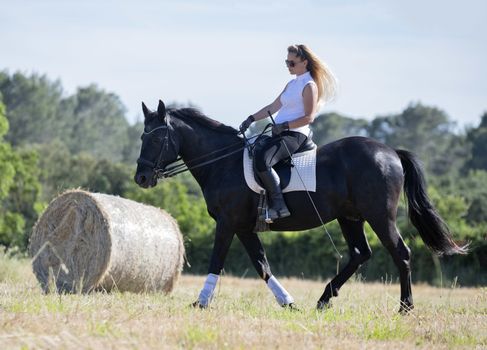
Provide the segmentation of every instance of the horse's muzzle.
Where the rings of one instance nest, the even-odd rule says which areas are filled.
[[[134,177],[134,180],[140,187],[145,188],[153,187],[157,184],[157,180],[155,176],[147,176],[147,174],[141,173],[136,173]]]

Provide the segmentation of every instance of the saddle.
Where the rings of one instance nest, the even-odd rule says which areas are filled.
[[[291,171],[294,166],[291,157],[287,157],[277,163],[272,167],[274,171],[274,175],[278,177],[280,186],[282,190],[286,189],[290,183],[291,177]],[[310,135],[306,140],[296,151],[292,156],[295,159],[309,154],[306,152],[315,150],[317,146],[312,140],[312,135],[310,131]],[[267,139],[272,138],[267,135],[263,135],[254,142],[253,146],[250,150],[249,158],[253,159],[255,154],[259,149],[260,145],[264,144]],[[257,175],[257,171],[255,167],[255,164],[252,160],[252,164],[254,179],[259,186],[264,187]]]

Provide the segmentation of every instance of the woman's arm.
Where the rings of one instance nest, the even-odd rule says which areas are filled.
[[[318,90],[316,84],[311,84],[306,85],[303,91],[303,99],[305,115],[293,121],[289,122],[289,128],[296,128],[307,125],[313,122],[315,115],[317,111],[318,97]]]
[[[272,114],[276,113],[282,106],[281,102],[280,101],[280,94],[272,103],[264,107],[257,112],[253,114],[253,116],[256,121],[259,120],[267,118],[269,116],[268,111]]]
[[[260,110],[254,114],[249,116],[249,117],[240,124],[239,129],[241,133],[244,133],[250,126],[253,122],[259,120],[264,119],[269,116],[269,111],[272,115],[273,114],[279,110],[282,106],[281,102],[280,101],[280,94],[272,103],[264,107]]]

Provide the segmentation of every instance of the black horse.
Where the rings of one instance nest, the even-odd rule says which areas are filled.
[[[406,312],[413,308],[411,285],[411,255],[396,226],[396,217],[399,197],[403,186],[408,201],[409,217],[427,246],[437,254],[465,254],[468,248],[458,246],[452,239],[447,227],[434,208],[427,195],[423,172],[416,158],[408,151],[393,149],[372,139],[363,137],[350,137],[319,147],[317,151],[316,180],[316,192],[309,193],[324,223],[337,219],[349,249],[349,262],[327,285],[317,304],[319,309],[329,306],[330,300],[362,264],[371,257],[371,251],[364,232],[364,222],[367,221],[391,255],[399,271],[401,289],[400,312]],[[201,187],[210,216],[217,222],[209,273],[219,275],[234,235],[241,241],[260,277],[266,281],[272,276],[265,252],[257,234],[252,231],[256,221],[259,196],[247,187],[243,173],[242,152],[244,141],[235,129],[213,120],[190,108],[167,110],[161,100],[156,112],[152,112],[142,103],[145,120],[145,125],[140,156],[134,181],[143,188],[154,187],[161,172],[168,174],[178,168],[172,164],[180,157]],[[304,230],[320,226],[321,223],[306,191],[286,192],[284,196],[292,216],[272,222],[270,229],[276,231],[291,231]]]

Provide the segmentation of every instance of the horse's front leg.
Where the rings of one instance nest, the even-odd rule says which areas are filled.
[[[288,307],[292,309],[296,309],[294,305],[294,299],[272,274],[265,252],[265,251],[257,234],[253,232],[250,233],[242,234],[237,234],[238,238],[244,246],[258,274],[266,283],[268,287],[272,292],[279,304],[284,307]]]
[[[221,221],[217,221],[216,230],[213,249],[208,272],[208,276],[196,302],[192,305],[202,308],[207,308],[213,298],[214,292],[220,273],[223,268],[225,259],[233,239],[234,234],[231,229]]]

